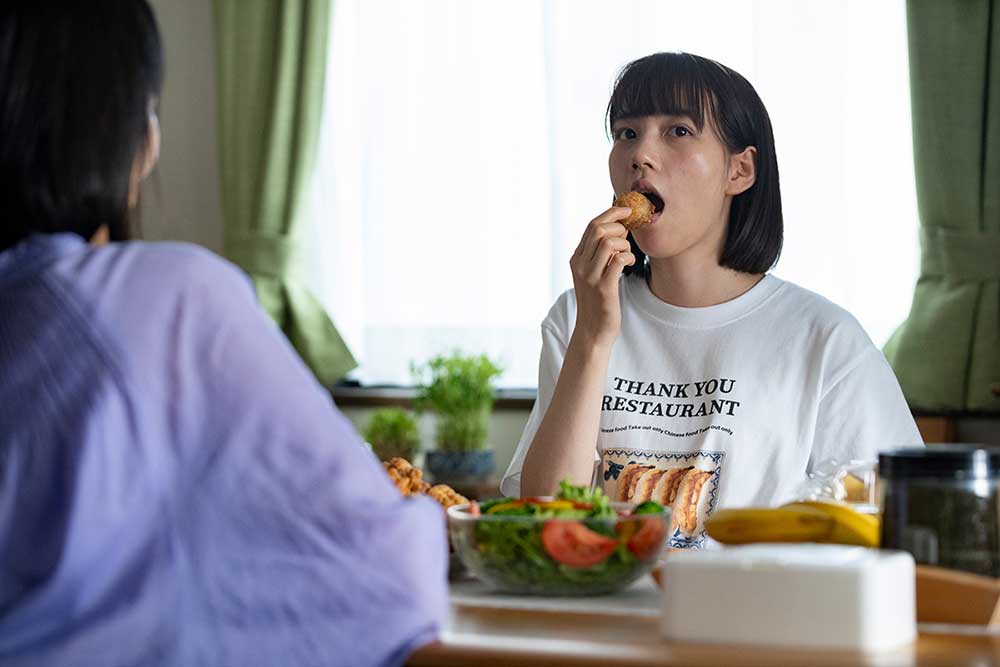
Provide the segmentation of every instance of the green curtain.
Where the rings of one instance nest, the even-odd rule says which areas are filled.
[[[884,349],[912,408],[936,411],[1000,412],[1000,10],[1000,0],[908,0],[907,5],[915,168],[920,222],[921,266],[910,313]],[[873,110],[873,124],[878,125],[877,110]]]
[[[225,255],[249,273],[261,302],[323,384],[329,387],[357,365],[325,311],[303,283],[301,242],[298,233],[302,225],[304,197],[318,142],[331,15],[331,0],[215,0],[218,71],[219,122]]]

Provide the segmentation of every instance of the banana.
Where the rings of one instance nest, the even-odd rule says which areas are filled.
[[[743,508],[718,510],[711,515],[706,523],[706,529],[710,537],[720,542],[730,544],[743,544],[757,542],[806,542],[823,541],[833,532],[835,520],[830,514],[811,508]]]
[[[864,546],[869,547],[878,547],[880,543],[880,522],[877,516],[861,513],[856,511],[846,504],[829,501],[799,501],[782,506],[786,508],[797,508],[818,510],[826,513],[834,519],[835,525],[833,531],[826,541],[833,543]]]
[[[858,513],[845,504],[816,501],[800,501],[775,508],[747,508],[718,510],[710,516],[706,524],[706,530],[713,539],[726,544],[742,544],[758,542],[808,542],[831,543],[877,547],[879,543],[879,522],[877,517]]]

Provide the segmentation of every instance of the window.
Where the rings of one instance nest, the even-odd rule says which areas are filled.
[[[365,384],[410,384],[409,364],[455,347],[490,354],[505,365],[502,386],[535,386],[541,322],[557,295],[573,285],[567,262],[587,222],[611,204],[604,113],[614,76],[625,62],[656,51],[683,50],[713,58],[741,72],[755,85],[770,113],[776,136],[786,232],[785,248],[774,274],[820,293],[853,312],[879,346],[907,314],[918,265],[917,219],[913,177],[904,1],[810,0],[707,1],[696,4],[658,0],[489,0],[338,0],[335,6],[324,127],[311,201],[311,282],[362,365],[356,376]]]

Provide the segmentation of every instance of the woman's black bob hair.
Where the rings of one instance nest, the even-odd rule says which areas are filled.
[[[107,225],[112,239],[127,238],[129,227],[129,194],[134,164],[149,142],[149,115],[160,94],[163,77],[162,45],[153,12],[145,0],[5,0],[0,7],[0,231],[0,250],[9,247],[33,233],[71,232],[89,240],[101,225]]]
[[[619,73],[608,105],[606,122],[609,130],[616,120],[656,115],[687,115],[701,129],[709,122],[729,153],[737,153],[752,145],[756,148],[756,181],[751,187],[733,198],[720,265],[745,273],[766,273],[776,262],[782,249],[783,227],[778,171],[772,129],[767,111],[752,85],[738,73],[710,59],[687,53],[656,53],[628,63]],[[628,237],[637,261],[625,270],[625,274],[649,273],[648,261],[630,233]]]

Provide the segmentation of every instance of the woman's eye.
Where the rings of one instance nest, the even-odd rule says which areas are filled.
[[[692,135],[692,132],[687,128],[683,126],[673,126],[669,131],[670,136],[683,137]]]
[[[632,128],[621,128],[616,133],[618,139],[624,139],[629,140],[633,139],[637,136],[635,132]]]

